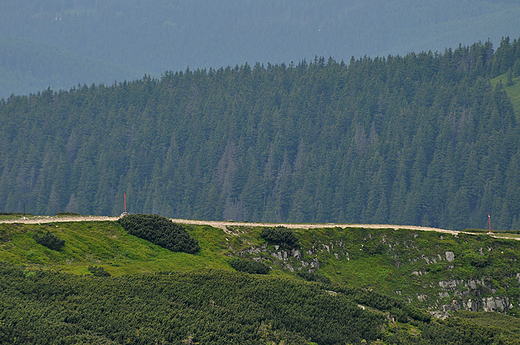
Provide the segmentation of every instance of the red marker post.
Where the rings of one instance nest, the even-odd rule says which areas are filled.
[[[488,214],[489,228],[489,234],[492,234],[491,229],[490,214]]]

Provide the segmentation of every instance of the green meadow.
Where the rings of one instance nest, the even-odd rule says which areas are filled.
[[[88,265],[101,266],[113,276],[119,276],[127,274],[159,272],[164,271],[189,271],[202,268],[229,269],[225,254],[228,249],[227,243],[230,237],[220,229],[203,226],[188,226],[189,233],[200,242],[201,251],[194,255],[183,253],[175,253],[149,242],[127,234],[117,222],[104,221],[106,222],[75,222],[38,224],[0,224],[0,261],[26,265],[27,267],[37,269],[50,269],[77,274],[89,274]],[[43,234],[49,231],[65,241],[65,246],[59,251],[51,250],[37,243],[33,238],[34,234]]]

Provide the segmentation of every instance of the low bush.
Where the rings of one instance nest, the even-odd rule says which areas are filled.
[[[325,276],[319,275],[315,273],[307,272],[297,272],[297,276],[298,276],[307,281],[318,282],[326,284],[330,284],[331,282],[330,278],[329,278]]]
[[[385,246],[381,243],[377,243],[369,242],[368,244],[367,242],[363,248],[363,249],[365,252],[371,255],[383,254]]]
[[[465,262],[475,267],[481,268],[485,267],[490,263],[489,256],[487,255],[481,255],[478,253],[470,250],[466,250],[462,253],[462,257]]]
[[[48,230],[45,235],[39,236],[38,234],[34,234],[33,238],[34,238],[36,242],[52,250],[59,251],[64,244],[65,244],[65,240],[61,240],[60,238],[55,235],[51,234]]]
[[[258,262],[253,260],[245,259],[234,258],[229,261],[229,265],[237,271],[239,271],[251,274],[268,274],[270,270],[268,266],[261,262]]]
[[[119,224],[123,227],[126,232],[137,237],[144,239],[169,250],[176,252],[184,252],[192,254],[198,252],[200,248],[197,240],[193,239],[182,225],[174,223],[167,218],[158,215],[136,214],[134,215],[128,215],[123,217],[118,220]]]
[[[291,229],[281,226],[270,228],[263,228],[261,232],[261,237],[268,242],[275,244],[284,245],[291,247],[295,247],[298,243],[298,239]]]
[[[99,266],[91,266],[89,265],[88,269],[92,274],[93,275],[99,277],[110,277],[111,275],[109,272],[105,271],[103,267]]]

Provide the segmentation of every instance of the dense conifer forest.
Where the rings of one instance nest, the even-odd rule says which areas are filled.
[[[25,203],[27,213],[52,214],[62,211],[104,215],[119,215],[123,210],[123,192],[127,195],[129,211],[195,219],[306,222],[359,222],[413,224],[457,229],[487,227],[487,214],[492,214],[494,229],[520,228],[520,135],[517,115],[505,89],[520,77],[520,41],[505,38],[495,52],[490,42],[447,50],[441,54],[426,52],[380,58],[359,58],[345,62],[321,57],[295,64],[244,65],[227,68],[165,72],[159,80],[146,76],[140,80],[106,85],[79,86],[67,92],[48,90],[28,96],[12,96],[0,104],[0,212],[22,212]],[[489,80],[500,75],[508,76],[494,87]]]

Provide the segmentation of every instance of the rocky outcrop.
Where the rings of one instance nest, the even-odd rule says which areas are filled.
[[[488,296],[496,293],[495,289],[492,289],[490,284],[486,283],[486,279],[482,279],[454,280],[439,281],[438,285],[443,289],[439,294],[439,298],[444,299],[452,299],[450,303],[439,305],[441,312],[446,312],[459,310],[478,311],[492,311],[504,313],[513,308],[514,306],[512,302],[508,297],[501,296]],[[479,297],[484,294],[488,297]],[[515,277],[519,278],[520,274]]]
[[[482,307],[484,311],[493,311],[504,312],[508,310],[513,308],[513,305],[508,301],[510,300],[506,297],[488,297],[482,299]]]
[[[274,251],[269,251],[267,246],[265,245],[259,248],[255,247],[249,248],[237,253],[239,255],[245,257],[249,257],[257,261],[274,260],[282,269],[287,269],[291,272],[304,270],[302,271],[314,272],[320,268],[319,259],[310,251],[306,251],[307,257],[305,258],[300,248],[287,249],[278,245],[274,245]]]
[[[499,253],[504,255],[504,244],[491,244],[480,241],[475,246],[471,238],[454,235],[440,235],[438,240],[429,238],[425,242],[425,236],[418,232],[405,234],[399,233],[395,237],[392,232],[371,233],[362,230],[355,236],[349,235],[342,239],[335,233],[309,236],[305,237],[307,245],[300,248],[291,249],[276,245],[263,245],[259,248],[251,248],[241,253],[246,256],[253,256],[272,265],[293,272],[315,272],[325,264],[337,267],[336,274],[341,274],[343,265],[350,265],[349,261],[365,260],[377,255],[386,266],[382,268],[387,272],[384,276],[389,285],[395,285],[395,293],[412,303],[444,315],[455,310],[507,312],[511,309],[517,310],[520,306],[520,300],[517,295],[508,294],[508,286],[520,288],[520,274],[506,274],[503,279],[489,276],[489,269],[483,269],[492,264],[491,256]],[[404,285],[394,277],[398,274],[408,274],[410,278],[409,285]],[[467,278],[468,271],[484,276]],[[509,253],[507,259],[516,261],[516,257]],[[376,275],[374,266],[374,272],[369,273]]]

